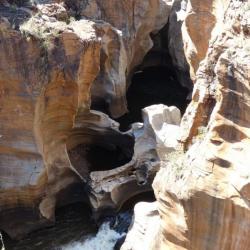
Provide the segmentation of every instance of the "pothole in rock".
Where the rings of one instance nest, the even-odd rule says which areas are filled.
[[[128,199],[121,207],[119,212],[115,218],[115,220],[111,220],[110,224],[112,229],[121,234],[123,234],[123,236],[119,238],[115,245],[114,249],[120,249],[120,248],[125,240],[126,236],[126,234],[128,231],[132,221],[132,219],[134,207],[138,202],[154,202],[155,200],[154,192],[152,191],[147,191],[149,192],[144,192],[133,196]]]
[[[102,215],[98,220],[100,225],[106,222],[110,223],[109,224],[112,231],[113,230],[121,235],[123,237],[120,237],[115,246],[114,249],[120,249],[120,247],[124,241],[130,225],[131,224],[135,205],[139,202],[153,202],[156,200],[153,191],[146,191],[131,196],[124,202],[120,209],[118,213],[110,214],[102,214]]]
[[[96,136],[92,143],[82,143],[69,150],[68,151],[69,156],[71,163],[78,172],[83,176],[87,176],[90,172],[97,171],[102,171],[114,169],[123,165],[131,161],[134,153],[134,138],[130,136],[116,133],[118,134],[113,134],[101,136]]]
[[[175,106],[179,108],[182,114],[184,113],[186,108],[188,104],[187,98],[189,90],[185,88],[179,84],[176,76],[175,71],[167,67],[149,67],[135,72],[132,78],[131,84],[127,91],[127,98],[128,108],[129,112],[120,118],[116,119],[120,124],[120,129],[124,131],[128,130],[130,125],[135,122],[142,122],[142,117],[141,110],[146,107],[155,104],[164,104],[170,106]]]

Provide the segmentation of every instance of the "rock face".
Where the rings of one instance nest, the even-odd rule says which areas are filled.
[[[181,116],[179,110],[175,107],[170,107],[160,104],[158,105],[153,105],[148,107],[143,110],[144,118],[144,133],[140,136],[138,141],[140,142],[138,149],[142,150],[144,145],[150,146],[149,141],[157,149],[157,153],[162,162],[166,162],[165,156],[174,153],[178,143],[177,139],[179,134]],[[154,243],[157,236],[160,224],[160,219],[157,202],[148,203],[144,202],[138,202],[134,208],[134,218],[125,241],[121,249],[124,250],[148,250],[154,248]]]
[[[0,228],[15,239],[42,226],[53,223],[55,208],[63,204],[85,197],[97,214],[107,208],[119,209],[129,196],[149,190],[155,174],[159,170],[153,184],[157,202],[152,204],[136,204],[134,220],[122,249],[192,249],[225,250],[250,249],[250,208],[249,131],[250,32],[250,8],[248,0],[175,0],[138,0],[134,1],[120,0],[93,0],[89,1],[57,0],[26,1],[6,0],[0,2],[0,203]],[[143,109],[144,124],[133,124],[132,129],[124,133],[119,131],[119,124],[112,120],[126,113],[126,92],[132,73],[153,45],[150,35],[156,34],[168,22],[167,32],[168,48],[173,64],[179,72],[179,82],[190,89],[190,76],[194,83],[192,100],[181,120],[178,108],[154,105]],[[93,158],[92,148],[100,150],[100,155],[113,154],[114,163]],[[155,63],[151,57],[150,63]]]
[[[147,250],[151,249],[159,227],[160,223],[160,218],[159,213],[157,209],[157,203],[155,202],[150,203],[144,202],[140,202],[135,205],[134,210],[134,218],[131,226],[125,240],[124,244],[122,245],[121,250],[136,249]]]
[[[168,26],[168,42],[167,44],[174,68],[178,71],[177,75],[181,84],[186,87],[191,91],[192,91],[193,84],[190,78],[189,69],[189,65],[186,58],[184,48],[184,37],[181,28],[185,19],[186,15],[187,7],[187,0],[175,0],[171,9],[169,17]]]
[[[177,143],[177,136],[179,131],[180,117],[180,111],[175,107],[169,107],[159,104],[161,105],[153,105],[143,109],[143,124],[137,123],[133,124],[132,129],[126,133],[132,133],[135,139],[134,154],[132,160],[128,163],[118,168],[106,171],[91,172],[90,177],[91,194],[90,199],[93,208],[97,211],[105,210],[107,208],[111,208],[115,209],[120,208],[123,203],[127,200],[139,193],[149,191],[151,190],[151,185],[156,173],[159,169],[160,165],[159,159],[162,158],[163,150],[173,151]],[[168,138],[172,138],[166,142],[166,134],[162,132],[169,130]]]
[[[70,187],[77,184],[82,185],[88,176],[87,163],[83,164],[80,168],[73,165],[69,157],[69,152],[79,144],[93,145],[97,140],[101,140],[110,134],[122,138],[117,129],[117,124],[100,112],[90,111],[90,105],[94,109],[99,106],[106,107],[104,111],[114,117],[118,117],[126,112],[126,80],[133,71],[134,67],[141,62],[146,53],[153,45],[149,34],[158,30],[166,23],[170,9],[171,1],[164,0],[136,1],[73,1],[37,1],[36,6],[27,1],[0,1],[0,122],[0,228],[13,237],[19,237],[53,220],[55,207],[61,203],[71,200]],[[111,143],[113,147],[118,144]]]
[[[250,122],[248,114],[249,104],[250,54],[249,48],[250,40],[250,10],[248,1],[195,1],[189,0],[187,12],[182,28],[185,51],[195,85],[192,100],[181,122],[179,143],[181,147],[177,147],[174,153],[166,154],[167,161],[162,162],[162,166],[155,179],[153,185],[158,203],[158,208],[161,219],[161,225],[152,249],[250,249],[249,237],[250,233],[250,196],[249,143],[249,126]]]
[[[181,34],[183,41],[184,52],[188,63],[190,67],[190,74],[192,79],[195,80],[195,76],[197,71],[199,67],[199,63],[205,58],[211,38],[222,31],[224,19],[223,15],[229,6],[229,1],[209,1],[211,0],[201,2],[194,0],[181,0],[181,10],[177,14],[177,18],[184,20]]]

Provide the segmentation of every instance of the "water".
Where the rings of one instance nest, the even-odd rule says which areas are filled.
[[[118,250],[123,242],[131,222],[133,213],[133,208],[136,203],[140,201],[155,201],[153,191],[135,196],[124,203],[120,212],[116,215],[104,218],[101,222],[99,229],[95,222],[91,217],[91,209],[83,203],[76,203],[57,210],[56,215],[56,222],[53,227],[45,228],[32,233],[22,240],[20,241],[15,241],[11,240],[5,235],[3,236],[5,245],[5,250],[83,250]],[[0,250],[2,250],[1,247],[1,240],[0,243]]]
[[[95,237],[91,236],[89,237],[82,242],[77,242],[61,247],[61,250],[113,250],[117,241],[125,235],[125,233],[120,234],[110,227],[110,222],[104,222],[99,229],[99,230]]]
[[[68,206],[60,210],[57,216],[56,224],[52,227],[42,229],[29,235],[21,241],[13,241],[4,236],[5,250],[79,250],[113,250],[116,244],[120,239],[124,239],[132,218],[132,212],[130,211],[122,212],[114,216],[103,218],[99,231],[96,224],[91,218],[91,211],[83,204],[73,204],[75,205]]]
[[[0,231],[0,248],[1,250],[5,250],[5,245],[4,245],[2,233]]]
[[[132,211],[127,211],[117,214],[116,216],[107,218],[105,220],[100,227],[96,235],[90,235],[83,240],[62,246],[56,249],[61,250],[110,250],[119,249],[124,240],[130,224],[132,220]]]
[[[61,246],[75,242],[81,241],[87,235],[95,235],[98,229],[97,225],[95,223],[91,218],[91,212],[90,208],[83,203],[77,203],[57,210],[56,217],[56,222],[54,226],[48,228],[44,228],[32,233],[23,239],[19,241],[15,241],[11,240],[5,235],[3,236],[5,245],[5,250],[51,250],[58,249],[58,246]]]

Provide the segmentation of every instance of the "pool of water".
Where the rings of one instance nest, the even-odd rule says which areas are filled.
[[[86,238],[96,234],[98,227],[92,219],[91,212],[90,208],[84,203],[78,203],[66,206],[62,208],[57,210],[56,215],[56,222],[54,226],[47,228],[42,229],[32,233],[22,240],[18,241],[14,241],[9,239],[5,234],[3,237],[5,246],[5,250],[49,250],[60,249],[60,245],[61,246],[73,243],[73,242],[82,241]]]

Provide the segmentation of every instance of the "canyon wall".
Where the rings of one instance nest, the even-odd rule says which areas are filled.
[[[92,145],[96,143],[111,147],[121,147],[126,140],[118,129],[118,124],[103,113],[90,110],[91,106],[95,107],[102,106],[111,117],[118,117],[126,112],[126,80],[132,73],[135,66],[140,63],[152,45],[150,34],[158,31],[167,22],[171,1],[162,0],[138,1],[104,1],[100,0],[86,1],[0,1],[0,148],[0,227],[12,237],[18,238],[35,229],[53,222],[55,207],[80,197],[74,197],[74,187],[87,182],[90,171],[87,161],[75,167],[70,160],[68,151],[80,144]]]
[[[250,8],[249,1],[200,1],[190,0],[187,4],[186,12],[182,12],[183,23],[179,32],[184,45],[184,52],[190,68],[190,74],[194,82],[192,100],[183,117],[180,127],[179,145],[174,153],[166,154],[162,166],[155,179],[153,185],[158,203],[158,209],[161,220],[161,224],[150,249],[226,249],[250,249],[250,205],[249,130],[250,119],[248,114],[249,108],[250,54],[249,46],[250,42]],[[177,55],[179,52],[178,48],[171,53]]]
[[[69,202],[86,197],[94,209],[104,208],[107,204],[115,209],[119,208],[126,198],[124,193],[132,195],[132,190],[146,190],[151,187],[142,185],[153,177],[159,166],[158,156],[161,160],[161,166],[153,184],[157,202],[148,207],[136,206],[135,223],[122,249],[139,249],[142,245],[136,242],[132,232],[137,230],[137,239],[147,243],[144,249],[250,249],[250,170],[248,166],[249,158],[249,118],[250,42],[250,6],[247,0],[174,0],[137,0],[43,1],[32,4],[28,1],[6,1],[0,1],[0,228],[14,238],[18,238],[35,229],[53,223],[55,208]],[[126,91],[133,72],[153,45],[150,35],[157,33],[168,21],[167,39],[169,53],[181,84],[191,90],[194,85],[191,101],[180,123],[179,113],[174,108],[150,107],[143,111],[145,124],[134,124],[131,130],[124,133],[119,131],[119,124],[113,120],[127,112]],[[118,149],[132,160],[120,167],[103,171],[92,169],[87,158],[79,156],[78,151],[86,153],[94,145],[114,150]],[[177,120],[164,118],[172,110]],[[144,237],[140,232],[140,224],[144,219],[147,223],[143,227]]]

